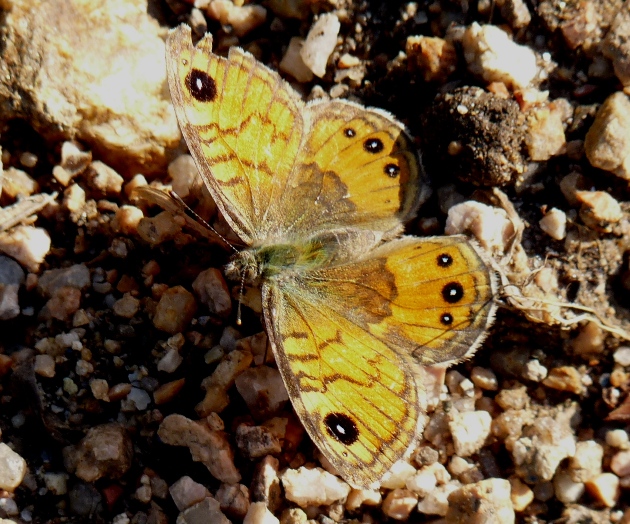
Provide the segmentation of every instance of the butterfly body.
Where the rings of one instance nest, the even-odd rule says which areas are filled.
[[[167,42],[167,63],[170,89],[181,129],[205,183],[227,221],[247,247],[232,258],[225,271],[229,277],[261,284],[264,321],[275,359],[295,409],[312,440],[344,479],[357,488],[375,486],[396,461],[409,455],[421,433],[426,405],[425,366],[444,366],[467,357],[480,343],[493,316],[494,277],[477,248],[462,237],[398,238],[405,221],[413,217],[424,195],[419,157],[403,126],[385,112],[338,100],[305,104],[294,90],[275,73],[238,48],[231,49],[227,59],[213,54],[210,34],[193,47],[189,28],[182,26],[172,31]]]

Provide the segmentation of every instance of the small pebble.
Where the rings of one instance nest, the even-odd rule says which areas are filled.
[[[230,26],[237,37],[243,37],[265,22],[267,15],[267,11],[262,5],[250,4],[244,5],[240,3],[229,0],[214,0],[206,5],[205,10],[210,18],[218,21],[225,26]]]
[[[18,225],[7,231],[0,231],[0,253],[3,253],[12,258],[29,271],[34,273],[38,273],[40,264],[43,262],[51,247],[51,239],[48,233],[45,229],[31,226],[22,225]]]
[[[222,483],[214,497],[219,503],[222,511],[231,518],[241,520],[245,517],[248,512],[250,501],[249,489],[245,486],[241,484],[230,484]]]
[[[448,497],[449,504],[445,519],[445,524],[457,524],[465,522],[469,524],[482,524],[491,523],[510,524],[515,522],[515,515],[510,496],[511,488],[509,481],[505,479],[491,478],[471,484],[465,485],[454,491]]]
[[[482,246],[492,252],[503,253],[513,234],[513,226],[506,213],[503,209],[495,208],[476,201],[467,201],[449,208],[444,232],[448,235],[462,234],[468,232],[472,233]]]
[[[619,451],[613,455],[610,464],[610,470],[614,473],[619,477],[623,477],[630,476],[630,451]]]
[[[580,217],[585,224],[593,229],[605,232],[611,231],[611,225],[620,221],[623,215],[619,202],[608,193],[604,191],[576,191],[575,196],[581,204]]]
[[[582,381],[582,376],[576,368],[572,366],[561,366],[550,370],[549,371],[548,376],[542,381],[543,385],[557,390],[570,392],[576,394],[581,394],[584,388]]]
[[[295,503],[301,507],[306,507],[312,505],[329,505],[339,501],[345,501],[351,490],[350,486],[335,476],[320,468],[309,469],[301,466],[299,469],[286,469],[280,477],[287,499]]]
[[[85,437],[75,446],[69,446],[63,449],[64,463],[66,470],[74,474],[81,479],[87,482],[93,482],[104,477],[112,479],[118,478],[125,474],[131,465],[133,453],[133,445],[126,430],[119,423],[110,423],[90,428]]]
[[[515,477],[511,477],[509,480],[511,488],[511,494],[510,496],[514,510],[519,513],[525,510],[534,499],[534,494],[530,487],[528,486],[519,479]]]
[[[189,324],[197,309],[197,305],[194,297],[191,293],[181,286],[176,286],[166,290],[162,295],[157,305],[153,319],[153,323],[156,328],[171,334],[173,334],[183,331]]]
[[[165,444],[188,447],[194,461],[202,462],[214,477],[223,482],[230,483],[237,483],[242,479],[234,463],[234,453],[226,435],[222,432],[210,430],[206,425],[193,421],[181,415],[174,414],[166,416],[158,429],[158,435]]]
[[[528,47],[519,45],[509,38],[507,34],[497,26],[491,25],[479,25],[476,21],[466,29],[462,42],[464,54],[469,69],[472,73],[482,77],[487,82],[501,82],[514,88],[524,88],[534,83],[539,72],[535,53]]]
[[[240,451],[246,456],[251,459],[263,457],[267,455],[272,455],[279,454],[282,449],[280,443],[280,439],[268,428],[264,426],[252,426],[245,424],[240,424],[236,429],[235,441]]]
[[[565,504],[576,503],[581,498],[585,491],[585,487],[583,482],[575,481],[570,473],[566,471],[558,471],[553,480],[554,492],[557,499]]]
[[[449,424],[449,428],[452,436],[456,454],[462,457],[470,456],[480,450],[490,433],[492,421],[491,415],[485,411],[472,411],[474,412],[456,413],[451,414]]]
[[[52,493],[58,496],[67,494],[67,485],[69,477],[68,473],[58,472],[47,472],[43,474],[43,479],[47,489]]]
[[[585,482],[601,473],[602,469],[602,462],[604,454],[604,450],[603,446],[593,440],[586,440],[577,443],[575,453],[570,460],[569,472],[574,482]]]
[[[172,189],[177,195],[183,199],[189,196],[191,190],[199,180],[199,174],[196,165],[192,156],[188,154],[184,154],[179,156],[168,165],[168,174],[172,180]]]
[[[199,298],[200,302],[208,307],[210,313],[214,314],[222,318],[227,318],[232,312],[232,300],[229,289],[221,271],[215,268],[210,268],[198,274],[192,285],[193,289]]]
[[[219,504],[213,497],[208,497],[181,512],[177,518],[177,524],[199,524],[203,523],[222,524],[230,524],[230,520],[221,512]]]
[[[561,240],[565,238],[566,234],[567,217],[565,212],[554,207],[548,211],[545,215],[539,222],[539,227],[554,240]]]
[[[607,98],[598,110],[594,121],[587,133],[584,144],[585,152],[589,161],[594,167],[608,171],[626,180],[630,180],[630,99],[623,92],[618,91]]]
[[[420,513],[431,515],[445,516],[447,514],[449,507],[449,495],[460,487],[459,482],[453,481],[451,483],[439,486],[425,497],[419,501],[417,508]]]
[[[118,195],[121,193],[124,180],[122,176],[117,173],[114,169],[99,161],[93,161],[87,169],[87,176],[91,187],[105,195]]]
[[[527,118],[528,128],[525,140],[530,158],[534,161],[539,162],[548,160],[552,157],[563,153],[566,142],[563,123],[563,116],[561,111],[552,107],[546,105],[539,107],[535,107],[530,110]]]
[[[393,490],[394,489],[400,489],[405,488],[407,482],[417,471],[415,467],[405,460],[400,460],[395,463],[381,480],[381,488]]]
[[[363,505],[370,506],[379,506],[382,502],[382,496],[379,490],[352,489],[346,501],[345,507],[349,511],[355,511]]]
[[[177,508],[181,511],[203,500],[210,495],[210,494],[207,488],[201,484],[196,482],[190,476],[183,476],[171,485],[169,492]]]
[[[619,484],[619,478],[613,473],[604,472],[591,479],[585,483],[586,488],[595,501],[602,504],[607,507],[611,508],[616,505],[620,495]]]
[[[287,403],[289,399],[287,391],[279,371],[277,369],[266,366],[259,366],[245,370],[235,378],[236,389],[243,398],[248,406],[251,413],[256,420],[262,420],[274,415]]]
[[[478,387],[484,390],[490,391],[494,391],[498,390],[498,380],[496,375],[491,369],[474,366],[471,372],[471,379],[474,384]]]
[[[300,52],[304,64],[317,76],[321,78],[325,75],[328,61],[337,44],[337,38],[341,25],[339,20],[334,13],[321,14],[309,31]]]
[[[299,82],[305,83],[311,81],[314,75],[310,68],[305,64],[300,53],[300,51],[304,44],[304,39],[299,37],[292,37],[289,42],[287,49],[279,65],[280,71],[289,74]]]
[[[381,509],[384,515],[395,520],[407,520],[412,511],[414,510],[418,502],[418,495],[407,489],[398,488],[389,492],[383,501]]]
[[[17,262],[11,258],[0,255],[0,320],[9,320],[16,317],[20,314],[20,310],[18,294],[20,287],[25,282],[25,275],[23,270]]]
[[[4,442],[0,442],[0,489],[12,492],[21,484],[27,471],[27,466],[26,462],[19,454],[14,451]]]
[[[606,436],[606,443],[610,446],[618,449],[625,450],[630,449],[630,437],[627,431],[623,429],[615,429],[607,431]]]
[[[522,375],[526,380],[530,380],[534,382],[540,382],[544,380],[548,375],[548,371],[546,367],[542,365],[538,359],[532,359],[527,362],[523,371]]]
[[[123,297],[115,302],[112,308],[115,314],[120,317],[127,318],[133,318],[139,310],[140,301],[126,292]]]
[[[244,519],[243,520],[243,524],[280,524],[281,521],[276,518],[269,510],[264,502],[253,502],[249,507]],[[286,521],[282,521],[286,523]]]

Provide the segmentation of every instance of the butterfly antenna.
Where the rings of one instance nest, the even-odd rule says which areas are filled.
[[[170,196],[186,209],[189,214],[199,223],[201,224],[211,232],[217,237],[235,253],[239,252],[230,242],[213,227],[199,215],[187,204],[183,200],[177,193],[171,190],[170,192]]]
[[[241,315],[242,305],[244,295],[245,275],[245,271],[241,276],[241,280],[240,285],[238,302],[236,322],[237,326],[242,326],[242,319]]]

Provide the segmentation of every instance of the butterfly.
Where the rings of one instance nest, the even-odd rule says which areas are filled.
[[[495,277],[476,248],[463,237],[419,238],[401,235],[404,223],[416,214],[422,191],[422,172],[418,153],[404,127],[386,112],[342,100],[323,100],[306,103],[279,75],[239,48],[231,48],[226,59],[213,53],[210,33],[193,46],[190,28],[184,25],[170,31],[166,46],[169,87],[180,127],[201,175],[222,214],[246,247],[233,256],[225,273],[261,285],[264,322],[274,356],[295,410],[309,435],[333,467],[352,487],[375,487],[395,462],[410,454],[421,433],[425,393],[422,369],[430,365],[446,366],[471,354],[483,339],[494,314]]]

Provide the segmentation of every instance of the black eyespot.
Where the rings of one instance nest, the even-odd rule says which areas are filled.
[[[453,260],[452,256],[446,253],[441,253],[443,254],[438,255],[437,260],[438,266],[444,268],[451,266],[453,262]]]
[[[354,443],[358,440],[359,434],[358,429],[355,423],[349,416],[342,413],[328,413],[324,419],[324,423],[329,434],[334,438],[343,444],[348,446]]]
[[[368,152],[374,154],[378,153],[382,151],[384,147],[383,143],[380,139],[376,138],[367,138],[364,143],[364,149]]]
[[[440,318],[441,323],[444,325],[451,325],[453,322],[453,316],[449,313],[443,313]]]
[[[214,100],[217,95],[217,88],[214,79],[206,73],[197,69],[193,69],[186,77],[186,85],[192,97],[200,102],[209,102]]]
[[[400,168],[398,165],[389,163],[385,166],[384,170],[385,174],[392,178],[396,178],[399,174],[400,172]]]
[[[348,128],[344,129],[344,135],[349,138],[352,138],[356,136],[356,131],[352,128]]]
[[[447,302],[452,304],[456,303],[462,299],[464,295],[464,290],[461,284],[457,282],[452,282],[447,284],[443,287],[442,292],[443,299]]]

